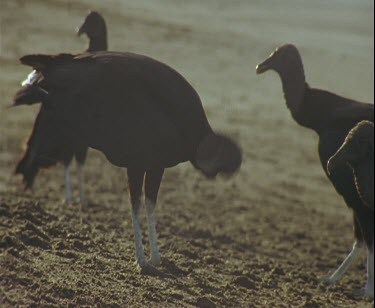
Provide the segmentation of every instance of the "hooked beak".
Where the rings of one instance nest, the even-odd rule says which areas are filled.
[[[86,33],[85,24],[86,23],[82,24],[82,25],[77,31],[77,36],[81,36],[82,34]]]
[[[266,63],[262,63],[262,64],[257,65],[256,69],[256,73],[259,75],[264,73],[270,69],[268,65]]]

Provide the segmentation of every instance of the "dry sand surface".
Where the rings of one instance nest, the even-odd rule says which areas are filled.
[[[71,0],[0,0],[0,298],[0,307],[100,306],[123,307],[372,307],[355,293],[366,285],[364,262],[358,263],[338,286],[328,287],[320,284],[319,279],[330,273],[348,253],[352,244],[351,214],[323,174],[316,151],[317,136],[293,122],[283,100],[280,80],[275,74],[255,75],[255,66],[277,46],[287,42],[295,43],[301,49],[309,83],[367,103],[374,100],[374,4],[372,0],[149,0],[106,1]],[[242,170],[231,180],[207,181],[188,164],[168,170],[162,185],[157,213],[164,277],[142,277],[134,266],[133,237],[125,171],[111,166],[100,153],[91,150],[86,167],[89,203],[83,214],[84,224],[79,224],[78,205],[65,205],[61,202],[64,193],[63,171],[61,166],[40,174],[33,191],[24,193],[20,178],[11,175],[32,126],[38,107],[5,109],[29,69],[18,64],[18,57],[31,53],[79,52],[85,48],[86,39],[75,37],[75,30],[91,8],[101,11],[108,22],[110,49],[146,54],[170,64],[183,74],[200,93],[210,122],[217,130],[229,134],[242,144],[245,159]]]

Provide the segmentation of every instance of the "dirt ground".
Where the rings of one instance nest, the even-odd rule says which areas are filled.
[[[374,4],[372,0],[188,0],[110,0],[106,1],[72,0],[0,0],[0,307],[90,307],[94,306],[121,307],[372,307],[371,303],[356,295],[366,282],[364,259],[354,267],[339,285],[328,287],[318,281],[332,272],[349,252],[353,241],[351,214],[323,174],[316,150],[317,136],[293,122],[283,100],[280,81],[275,74],[255,75],[255,66],[277,46],[290,41],[301,49],[309,83],[364,102],[374,101]],[[234,137],[243,146],[245,159],[241,172],[231,180],[207,181],[188,164],[168,170],[161,189],[157,214],[159,239],[163,261],[161,277],[141,276],[134,264],[133,236],[125,171],[111,166],[99,152],[90,151],[86,166],[88,203],[81,225],[77,205],[65,205],[62,201],[64,190],[63,171],[61,166],[40,174],[33,191],[24,192],[20,178],[12,174],[34,120],[38,107],[6,109],[20,83],[30,70],[17,64],[19,56],[31,53],[77,52],[85,49],[86,39],[75,37],[75,32],[89,9],[100,10],[108,22],[110,49],[146,54],[170,64],[183,74],[199,92],[213,127]]]

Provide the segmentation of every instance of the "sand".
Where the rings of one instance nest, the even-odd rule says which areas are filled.
[[[374,101],[374,2],[369,0],[251,0],[188,0],[138,0],[120,1],[0,0],[0,307],[33,306],[194,307],[372,307],[371,303],[356,295],[366,282],[364,259],[355,266],[339,285],[328,287],[318,281],[332,272],[349,252],[353,242],[351,214],[324,175],[318,159],[316,135],[293,122],[283,100],[280,81],[276,74],[255,75],[255,65],[265,59],[279,44],[294,43],[301,49],[309,84],[364,102]],[[108,24],[110,49],[146,54],[172,65],[189,80],[201,95],[210,122],[217,131],[224,132],[238,141],[244,149],[244,164],[239,174],[231,180],[208,181],[187,164],[168,170],[161,188],[157,214],[161,253],[163,258],[162,277],[142,276],[134,265],[133,238],[125,171],[111,166],[99,152],[90,151],[86,166],[88,203],[81,225],[77,205],[66,205],[62,202],[64,190],[63,170],[60,166],[40,174],[32,191],[24,192],[20,178],[12,174],[34,121],[38,106],[6,109],[29,69],[18,64],[18,57],[31,53],[78,52],[86,48],[86,38],[76,38],[75,32],[89,9],[96,9],[104,15]]]

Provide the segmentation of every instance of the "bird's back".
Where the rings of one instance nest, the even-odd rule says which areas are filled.
[[[360,102],[342,97],[330,92],[318,89],[312,89],[307,86],[305,95],[301,109],[296,120],[303,126],[313,129],[319,134],[323,134],[329,131],[336,130],[346,131],[346,136],[350,130],[360,122],[366,120],[374,122],[374,105]]]
[[[183,161],[192,160],[200,141],[211,131],[198,94],[186,80],[176,71],[164,64],[150,58],[128,53],[99,52],[101,53],[88,53],[72,58],[63,55],[61,59],[43,59],[49,66],[43,71],[44,79],[41,86],[49,92],[49,103],[60,116],[59,125],[66,128],[67,137],[74,138],[74,142],[81,144],[85,142],[88,146],[102,150],[113,164],[124,167],[135,166],[135,167],[152,168],[156,166],[171,167]]]

